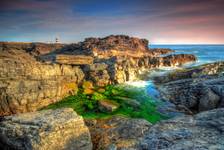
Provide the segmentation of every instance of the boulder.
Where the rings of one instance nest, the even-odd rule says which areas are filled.
[[[55,51],[62,48],[62,47],[66,45],[62,44],[56,43],[46,44],[48,43],[32,43],[32,47],[30,49],[26,50],[32,54],[32,55],[37,56],[41,55],[45,55],[47,54]]]
[[[222,108],[200,113],[194,116],[185,116],[179,117],[159,123],[150,128],[146,133],[137,150],[146,150],[144,149],[156,150],[160,149],[167,150],[187,150],[192,149],[196,150],[213,149],[221,150],[224,146],[224,139],[223,141],[224,136],[223,131],[224,133],[224,109]]]
[[[138,146],[144,135],[150,128],[152,124],[143,119],[133,119],[121,117],[116,116],[108,119],[90,120],[86,120],[86,125],[89,127],[93,143],[93,147],[97,150],[106,149],[110,150],[115,149],[138,149]]]
[[[217,108],[218,105],[220,100],[220,97],[213,92],[210,88],[205,88],[207,89],[202,89],[201,95],[202,95],[200,99],[199,100],[199,111],[211,110],[212,109]]]
[[[180,80],[168,82],[164,84],[158,86],[159,91],[160,91],[163,98],[172,102],[177,105],[183,105],[194,112],[198,112],[202,111],[209,110],[216,108],[223,107],[223,102],[224,96],[223,92],[224,86],[224,77],[211,76],[207,76],[207,77],[200,78],[202,77],[194,78],[182,79]]]
[[[136,109],[139,108],[140,108],[141,104],[138,100],[126,97],[116,96],[116,98],[121,100],[125,103],[131,106]]]
[[[195,62],[197,60],[196,56],[189,54],[172,54],[174,55],[170,55],[163,57],[161,57],[163,65],[164,66],[180,66],[186,63]]]
[[[119,105],[119,104],[113,101],[109,100],[99,100],[99,109],[104,112],[112,112],[118,109]]]
[[[0,149],[29,150],[42,150],[46,149],[51,150],[92,150],[92,146],[90,134],[88,129],[85,125],[83,119],[75,113],[72,109],[68,108],[63,108],[65,109],[48,110],[37,112],[20,114],[4,117],[0,123]]]
[[[175,52],[175,51],[168,48],[149,48],[149,49],[153,54],[154,55],[156,56],[168,54]]]
[[[88,80],[94,81],[93,82],[96,86],[103,87],[109,84],[110,82],[110,75],[108,73],[107,68],[108,70],[108,65],[102,62],[103,63],[96,63],[88,65],[85,66],[84,70],[86,74]]]
[[[156,78],[153,79],[158,83],[165,83],[176,80],[196,78],[201,78],[205,77],[209,75],[213,75],[218,76],[223,74],[224,70],[224,62],[214,62],[216,63],[211,63],[202,65],[195,67],[186,68],[182,69],[179,69],[170,73],[161,76],[157,76]]]

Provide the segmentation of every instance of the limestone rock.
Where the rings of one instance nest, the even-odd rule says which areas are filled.
[[[20,42],[0,42],[0,48],[3,50],[8,50],[12,49],[17,50],[15,49],[19,50],[23,50],[30,53],[31,54],[35,56],[44,55],[58,50],[65,46],[64,44],[54,43],[49,43],[51,44],[45,43],[36,43]]]
[[[196,115],[194,117],[190,116],[184,116],[165,121],[162,122],[151,127],[149,131],[145,135],[144,140],[142,140],[138,150],[148,149],[149,150],[156,150],[160,149],[165,150],[187,150],[192,149],[196,150],[209,149],[215,149],[219,150],[223,149],[224,145],[224,140],[223,142],[224,134],[223,135],[224,127],[224,109],[217,109],[211,111],[203,112]]]
[[[224,87],[224,77],[210,76],[206,76],[208,77],[200,78],[201,77],[195,78],[183,79],[166,83],[159,86],[158,86],[162,96],[164,99],[169,100],[175,104],[180,105],[178,104],[183,105],[189,109],[190,109],[195,112],[209,110],[220,107],[223,107],[222,102],[223,104],[224,93],[223,95]]]
[[[93,62],[93,57],[82,55],[56,55],[56,63],[62,64],[73,65],[79,65],[92,64]]]
[[[174,54],[176,55],[171,55],[163,57],[162,56],[163,66],[180,66],[186,63],[193,62],[194,62],[198,59],[193,55],[189,54],[178,54],[180,55]]]
[[[116,98],[120,99],[121,100],[125,103],[133,107],[134,108],[139,108],[141,105],[141,103],[135,99],[130,98],[126,97],[122,97],[118,96]]]
[[[119,104],[113,101],[107,100],[100,100],[99,103],[99,109],[104,112],[112,112],[116,110],[117,108],[118,110]]]
[[[220,100],[220,97],[214,93],[211,89],[207,88],[206,89],[202,89],[202,94],[200,95],[202,95],[199,101],[199,111],[211,110],[212,109],[217,108],[218,104]]]
[[[75,113],[72,109],[68,108],[53,110],[47,110],[38,112],[19,114],[5,117],[0,123],[0,145],[1,149],[28,150],[46,150],[44,149],[53,150],[91,150],[92,146],[90,134],[88,129],[85,125],[83,119]]]
[[[179,70],[177,70],[173,72],[166,74],[162,76],[157,76],[155,79],[156,82],[160,83],[164,83],[176,80],[186,79],[193,78],[202,78],[208,75],[222,75],[224,71],[224,62],[214,62],[216,63],[211,63],[202,65],[200,66],[187,68]]]
[[[44,55],[55,51],[62,48],[64,45],[65,44],[60,44],[56,43],[54,44],[38,43],[32,43],[32,47],[29,49],[26,50],[35,56]]]
[[[22,50],[7,50],[0,53],[0,115],[8,115],[16,113],[23,112],[34,111],[40,108],[60,100],[64,97],[70,94],[74,94],[77,90],[77,85],[83,81],[84,75],[82,71],[79,66],[75,66],[54,64],[49,64],[43,63],[36,61],[34,57]]]
[[[117,116],[109,119],[93,120],[86,120],[86,123],[90,130],[93,143],[94,147],[94,149],[98,150],[105,149],[111,149],[109,150],[116,149],[124,149],[137,150],[140,142],[144,136],[147,131],[149,130],[152,125],[152,124],[143,119],[130,119]]]
[[[109,84],[110,82],[110,76],[107,70],[108,69],[108,65],[104,63],[93,63],[95,64],[87,65],[85,66],[84,70],[86,74],[88,80],[89,80],[93,81],[94,85],[98,86],[103,87]]]
[[[166,48],[149,48],[149,49],[153,54],[154,55],[156,56],[168,54],[175,52],[176,51]]]

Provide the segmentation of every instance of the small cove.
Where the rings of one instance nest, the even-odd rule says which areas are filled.
[[[151,70],[149,74],[148,75],[148,79],[147,81],[143,81],[127,82],[127,84],[133,86],[137,88],[141,88],[145,89],[148,95],[154,100],[158,103],[158,111],[168,116],[169,117],[173,117],[183,114],[181,113],[175,112],[175,105],[170,102],[165,100],[161,100],[160,93],[157,89],[155,83],[154,85],[153,77],[160,76],[168,73],[173,72],[178,69],[186,68],[190,67],[197,66],[218,61],[220,61],[224,60],[224,45],[152,45],[149,47],[154,48],[169,48],[176,51],[175,52],[171,54],[193,54],[199,59],[195,62],[186,64],[182,66],[178,67],[163,67],[156,69]]]

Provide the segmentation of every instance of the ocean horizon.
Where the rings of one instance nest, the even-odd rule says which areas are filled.
[[[171,45],[165,44],[166,45],[160,44],[155,44],[148,46],[151,48],[169,48],[176,51],[172,54],[191,54],[195,55],[198,59],[197,62],[191,65],[198,65],[215,62],[218,61],[224,61],[224,44],[205,44],[207,45],[201,44],[193,44],[189,45],[185,44],[175,44]]]

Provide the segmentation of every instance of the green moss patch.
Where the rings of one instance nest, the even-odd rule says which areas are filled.
[[[46,109],[53,109],[65,107],[69,107],[74,109],[78,114],[82,116],[86,119],[90,119],[107,118],[117,115],[119,115],[134,118],[143,118],[147,120],[152,123],[155,123],[163,119],[166,119],[167,117],[159,113],[156,109],[157,104],[153,100],[152,98],[148,96],[144,90],[131,87],[123,86],[115,86],[111,85],[104,88],[105,89],[99,88],[94,88],[94,93],[90,94],[84,94],[84,89],[80,88],[77,94],[72,96],[68,96],[61,101],[54,104],[49,105]],[[99,101],[104,100],[111,101],[109,102],[119,104],[119,108],[112,112],[104,112],[99,109]]]

